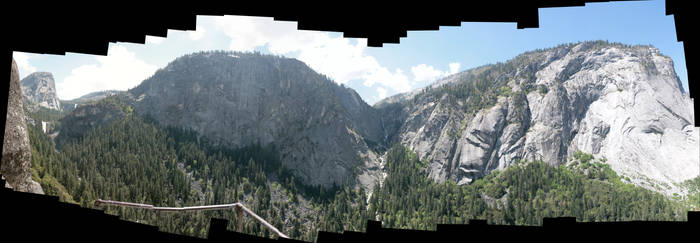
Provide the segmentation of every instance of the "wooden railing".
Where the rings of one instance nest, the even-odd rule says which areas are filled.
[[[156,207],[152,205],[136,203],[97,199],[94,204],[95,206],[106,205],[110,205],[144,209],[158,211],[168,211],[172,212],[183,211],[216,210],[225,209],[236,208],[238,215],[239,231],[242,231],[242,221],[243,211],[254,218],[266,227],[276,233],[279,237],[290,238],[269,223],[240,203],[201,206],[179,207]]]

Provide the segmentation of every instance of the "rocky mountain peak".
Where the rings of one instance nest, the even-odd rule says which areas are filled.
[[[62,110],[56,91],[55,82],[52,74],[48,72],[34,72],[21,80],[21,86],[26,104],[28,109],[32,111],[36,111],[41,107],[54,110]]]
[[[210,51],[186,55],[175,60],[128,93],[135,99],[135,112],[148,115],[164,125],[188,128],[216,143],[236,148],[254,144],[267,145],[279,145],[282,164],[292,169],[308,183],[325,185],[342,184],[357,175],[364,174],[367,188],[377,172],[369,176],[365,164],[378,164],[378,159],[367,146],[367,141],[379,142],[382,136],[378,113],[370,106],[363,102],[354,91],[340,86],[325,76],[318,74],[302,62],[294,59],[261,54],[220,51]]]

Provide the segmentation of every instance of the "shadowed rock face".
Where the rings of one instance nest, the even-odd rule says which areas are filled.
[[[382,120],[389,124],[396,124],[389,133],[394,140],[414,149],[422,159],[430,159],[429,175],[440,182],[451,178],[463,185],[494,170],[504,168],[518,160],[541,159],[550,164],[563,164],[576,151],[580,150],[600,158],[604,157],[615,171],[631,178],[633,183],[651,188],[654,184],[669,185],[664,191],[670,194],[677,191],[674,183],[700,176],[698,130],[694,127],[692,101],[683,90],[670,58],[660,54],[657,49],[649,46],[628,46],[595,42],[588,42],[524,54],[504,64],[486,66],[454,75],[438,81],[429,88],[388,98],[374,106],[384,113]],[[464,113],[466,98],[455,100],[436,90],[443,85],[447,87],[472,82],[478,72],[491,72],[493,78],[488,80],[493,86],[504,85],[508,91],[498,95],[494,103],[473,113]]]
[[[61,111],[62,109],[61,105],[56,92],[55,83],[52,73],[46,72],[35,72],[21,80],[21,87],[26,104],[25,104],[30,111],[36,111],[41,107],[49,109]]]
[[[39,184],[31,179],[31,174],[30,169],[31,165],[30,146],[23,108],[22,93],[20,86],[19,75],[17,67],[13,59],[11,71],[10,84],[8,99],[8,107],[5,128],[5,135],[3,143],[2,163],[0,166],[0,172],[6,180],[5,187],[12,188],[17,191],[29,192],[43,194],[44,192]]]
[[[354,178],[359,175],[361,184],[368,188],[380,174],[377,170],[378,158],[367,146],[366,140],[381,142],[382,137],[378,114],[351,89],[340,86],[324,76],[316,73],[299,60],[262,55],[225,52],[209,52],[187,55],[177,59],[129,92],[135,100],[135,112],[150,116],[162,124],[193,129],[206,138],[233,148],[256,144],[265,145],[274,144],[279,149],[282,163],[304,179],[306,183],[328,185],[355,182]]]

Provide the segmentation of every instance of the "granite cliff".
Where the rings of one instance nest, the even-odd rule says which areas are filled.
[[[507,62],[480,67],[447,77],[426,88],[409,93],[397,95],[379,102],[374,106],[380,111],[392,142],[398,142],[415,150],[421,158],[430,161],[429,175],[437,181],[453,180],[463,184],[522,160],[542,160],[550,164],[565,164],[576,150],[592,154],[597,158],[603,159],[617,172],[627,177],[635,184],[670,193],[679,191],[677,183],[700,176],[700,161],[698,131],[694,126],[693,103],[684,90],[674,70],[672,60],[651,46],[632,46],[597,41],[563,45],[553,48],[525,53]]]
[[[133,97],[135,113],[151,117],[163,125],[188,128],[216,143],[235,148],[255,144],[266,146],[272,144],[279,148],[282,164],[291,169],[307,183],[326,185],[349,183],[356,186],[358,177],[360,184],[368,190],[379,177],[378,157],[367,145],[381,142],[382,136],[378,113],[370,106],[366,104],[354,90],[338,85],[326,77],[315,72],[305,64],[295,59],[247,53],[213,51],[191,54],[178,58],[130,91],[129,95]]]
[[[8,108],[7,112],[3,145],[2,161],[0,167],[0,173],[5,178],[6,182],[4,186],[18,191],[44,194],[41,186],[31,178],[31,153],[25,115],[23,109],[23,101],[22,90],[20,86],[19,73],[16,64],[13,59],[12,63],[8,99]]]
[[[30,111],[36,111],[40,108],[43,108],[60,111],[62,110],[61,104],[56,92],[55,83],[52,73],[46,72],[34,72],[21,80],[21,87],[23,94],[25,104]]]

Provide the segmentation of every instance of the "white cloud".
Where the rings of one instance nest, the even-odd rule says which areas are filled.
[[[431,82],[443,77],[453,74],[458,73],[461,64],[457,62],[449,64],[449,71],[442,71],[437,69],[430,65],[425,64],[421,64],[411,67],[411,71],[414,76],[413,82],[417,83],[422,82]]]
[[[403,74],[403,70],[397,68],[393,73],[386,68],[382,67],[373,70],[365,76],[365,80],[362,84],[370,88],[376,84],[379,84],[383,86],[389,87],[396,91],[401,92],[409,92],[413,88],[410,84],[409,78]]]
[[[436,69],[432,66],[424,64],[422,64],[415,66],[411,67],[411,72],[413,73],[414,77],[414,82],[418,82],[433,81],[438,78],[443,76],[445,73],[442,71]]]
[[[61,82],[57,82],[57,93],[61,99],[74,99],[91,92],[103,90],[126,90],[139,84],[145,79],[153,75],[157,67],[137,58],[134,53],[129,51],[126,47],[118,45],[111,45],[107,56],[99,56],[95,57],[97,64],[82,65],[72,70],[70,75]]]
[[[195,31],[188,31],[188,37],[192,40],[199,40],[203,38],[206,32],[206,29],[201,26],[197,26]]]
[[[381,87],[379,87],[375,90],[378,92],[379,98],[380,100],[386,98],[387,96],[387,90]]]
[[[296,22],[275,21],[271,18],[228,16],[215,18],[215,26],[220,29],[231,39],[229,49],[237,51],[251,51],[258,47],[266,47],[274,54],[289,56],[294,56],[308,65],[317,72],[327,75],[339,83],[346,83],[351,80],[363,80],[365,86],[371,87],[377,84],[402,92],[410,91],[412,87],[408,78],[401,69],[395,69],[393,72],[383,66],[373,57],[365,53],[367,46],[366,40],[360,39],[353,41],[347,38],[339,37],[332,37],[328,32],[306,31],[297,30]]]
[[[15,61],[18,68],[20,80],[21,79],[32,73],[37,71],[37,68],[31,65],[29,60],[35,57],[37,55],[35,54],[20,52],[13,52],[13,58]]]
[[[446,75],[451,75],[456,73],[458,72],[460,67],[461,67],[461,64],[457,62],[453,63],[450,63],[449,66],[449,70],[450,70],[448,74]]]
[[[146,43],[149,44],[160,44],[167,38],[162,37],[152,36],[146,36]]]

